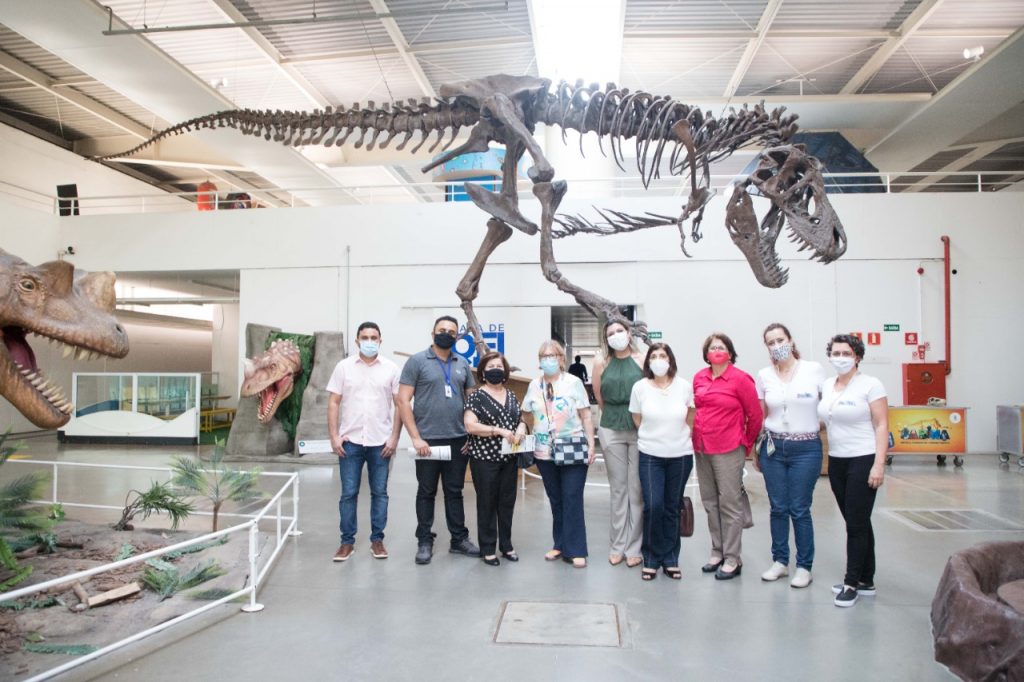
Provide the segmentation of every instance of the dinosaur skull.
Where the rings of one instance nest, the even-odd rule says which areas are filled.
[[[800,252],[810,248],[813,257],[823,263],[833,262],[845,253],[847,242],[843,227],[826,196],[820,161],[806,153],[802,145],[786,145],[767,149],[760,154],[758,167],[748,179],[735,187],[726,212],[726,222],[731,238],[747,259],[758,281],[766,287],[778,288],[787,282],[788,270],[781,268],[775,245],[784,223],[788,224],[791,241],[800,245]],[[752,185],[773,203],[763,220],[758,221],[748,189]]]
[[[86,273],[63,261],[33,266],[13,255],[0,250],[0,388],[0,394],[14,405],[27,419],[40,428],[55,429],[69,421],[72,407],[60,387],[52,384],[39,367],[34,352],[27,339],[29,333],[63,348],[64,358],[74,354],[77,360],[92,359],[101,356],[120,358],[128,353],[128,337],[113,315],[115,300],[113,273]]]
[[[244,372],[245,379],[240,391],[242,397],[256,396],[258,400],[258,418],[261,423],[269,423],[282,401],[293,392],[295,378],[302,370],[300,351],[291,340],[274,340],[270,346],[262,355],[245,361]]]

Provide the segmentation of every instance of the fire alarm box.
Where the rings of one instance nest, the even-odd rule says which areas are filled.
[[[944,363],[920,363],[903,363],[903,405],[928,405],[928,398],[939,398],[945,401],[946,397],[946,369]]]

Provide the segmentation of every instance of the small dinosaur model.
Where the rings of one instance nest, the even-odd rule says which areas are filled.
[[[293,146],[316,144],[341,146],[358,130],[354,147],[385,148],[396,138],[399,151],[417,134],[421,136],[414,153],[435,133],[432,153],[450,130],[450,139],[423,171],[427,171],[463,154],[486,151],[492,141],[506,146],[500,191],[495,193],[468,181],[464,186],[472,201],[491,216],[483,243],[456,290],[467,318],[467,324],[482,352],[482,334],[472,306],[488,256],[517,229],[528,235],[540,234],[540,260],[543,276],[600,319],[621,317],[618,305],[571,282],[562,274],[554,257],[552,240],[581,233],[608,235],[673,224],[680,232],[682,252],[687,255],[685,223],[692,218],[690,238],[698,242],[704,208],[710,199],[710,165],[749,144],[764,146],[756,172],[736,185],[727,205],[727,229],[762,285],[774,288],[785,284],[788,272],[781,267],[774,244],[787,222],[792,239],[823,263],[834,261],[846,251],[846,235],[825,194],[820,161],[806,154],[803,146],[786,144],[796,130],[795,115],[783,116],[784,109],[742,108],[718,117],[670,97],[606,85],[561,82],[553,87],[549,79],[501,74],[440,86],[440,99],[391,103],[304,112],[230,110],[199,117],[171,127],[120,156],[129,155],[169,135],[197,129],[228,127]],[[603,220],[555,214],[567,189],[533,137],[537,124],[552,125],[579,132],[581,154],[583,134],[596,133],[602,154],[605,140],[618,166],[623,164],[622,141],[635,139],[638,172],[645,186],[660,175],[663,160],[672,175],[689,176],[690,194],[678,217],[649,214],[634,216],[614,211],[598,211]],[[518,205],[517,166],[524,153],[534,162],[527,173],[542,210],[539,225],[524,216]],[[753,190],[768,198],[772,205],[764,219],[757,219],[750,194]],[[469,128],[468,139],[449,151],[462,128]],[[646,336],[645,325],[634,324],[635,334]]]
[[[64,347],[64,358],[74,353],[77,359],[92,359],[99,356],[122,358],[129,352],[128,336],[114,316],[115,297],[113,273],[87,273],[64,261],[51,261],[35,267],[10,253],[0,250],[0,353],[0,394],[17,408],[27,419],[40,428],[53,429],[64,425],[70,418],[72,407],[61,388],[52,384],[39,367],[26,335],[31,334]]]
[[[291,340],[274,340],[266,351],[259,356],[244,361],[244,381],[240,390],[241,397],[256,397],[259,403],[257,414],[259,422],[265,424],[271,420],[280,405],[293,391],[295,378],[302,370],[302,366],[299,348]]]

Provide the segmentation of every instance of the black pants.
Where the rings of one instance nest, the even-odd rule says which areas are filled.
[[[850,458],[829,457],[829,482],[846,524],[847,540],[847,566],[843,584],[854,586],[861,584],[873,584],[875,569],[874,535],[870,519],[877,491],[868,485],[869,472],[874,463],[875,454]]]
[[[478,542],[482,556],[490,556],[495,554],[496,543],[501,552],[511,552],[514,548],[511,541],[511,534],[515,501],[517,492],[517,467],[515,456],[499,461],[486,461],[470,457],[470,465],[476,496],[478,531]]]
[[[470,537],[466,526],[463,499],[463,490],[467,465],[467,456],[461,451],[466,442],[466,437],[451,439],[427,439],[428,444],[432,446],[449,446],[451,450],[451,461],[445,461],[416,459],[416,471],[418,486],[416,500],[417,527],[416,536],[419,544],[432,544],[436,534],[432,532],[435,509],[435,503],[439,480],[442,486],[447,527],[451,535],[451,544],[455,545]]]

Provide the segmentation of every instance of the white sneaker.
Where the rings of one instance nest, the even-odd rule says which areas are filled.
[[[788,575],[788,566],[776,561],[771,566],[768,570],[761,574],[761,580],[769,582],[778,580],[780,578]]]
[[[806,588],[812,581],[811,572],[804,568],[798,567],[792,580],[790,583],[791,587],[796,588]]]

